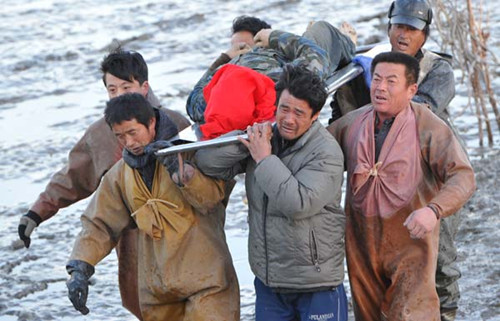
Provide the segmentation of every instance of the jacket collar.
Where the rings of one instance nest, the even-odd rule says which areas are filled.
[[[319,129],[322,125],[320,124],[319,120],[315,120],[312,124],[310,128],[301,136],[295,140],[291,141],[287,141],[282,138],[278,130],[276,125],[274,125],[273,130],[273,137],[271,141],[272,147],[272,153],[276,155],[281,158],[294,152],[300,149],[309,142],[312,137]]]

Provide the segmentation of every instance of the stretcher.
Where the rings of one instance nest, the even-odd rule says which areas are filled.
[[[176,153],[197,150],[202,148],[222,146],[239,142],[238,138],[248,139],[247,134],[224,137],[220,137],[208,140],[203,140],[202,134],[198,124],[193,124],[182,131],[177,135],[169,140],[174,146],[158,150],[154,153],[159,156],[164,156]],[[327,86],[326,89],[329,95],[333,94],[340,87],[363,73],[363,67],[351,62],[344,67],[334,72],[331,76],[327,78],[325,82]],[[390,51],[390,44],[380,44],[361,47],[356,51],[358,54],[372,58],[382,52]]]

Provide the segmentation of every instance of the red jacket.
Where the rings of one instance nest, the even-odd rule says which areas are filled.
[[[244,130],[248,126],[256,122],[262,122],[266,120],[270,120],[274,118],[276,108],[275,105],[276,99],[275,84],[270,78],[249,68],[230,64],[227,64],[218,70],[210,82],[203,90],[205,101],[207,101],[207,107],[204,114],[205,124],[200,126],[205,138],[211,139],[233,130]]]

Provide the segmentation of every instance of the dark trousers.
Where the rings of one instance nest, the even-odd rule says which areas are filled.
[[[341,284],[332,290],[314,292],[296,293],[282,293],[274,292],[256,277],[254,282],[256,293],[256,321],[267,321],[271,320],[276,321],[312,321],[316,320],[321,321],[347,321],[347,299],[343,284]]]

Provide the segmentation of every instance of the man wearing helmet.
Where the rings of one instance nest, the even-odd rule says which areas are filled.
[[[448,56],[442,56],[422,48],[428,38],[432,21],[432,10],[426,0],[397,0],[392,3],[388,13],[389,20],[388,25],[388,34],[392,51],[405,53],[416,58],[420,65],[420,73],[418,81],[418,91],[412,101],[428,104],[433,112],[451,127],[447,107],[455,95],[454,76]],[[332,103],[332,116],[330,123],[350,111],[369,103],[369,83],[354,81],[338,90]],[[369,74],[371,59],[367,58],[361,61],[356,59],[363,67],[365,74]],[[364,78],[370,79],[370,76]]]
[[[427,103],[435,114],[449,124],[449,116],[447,108],[455,94],[454,75],[449,61],[442,57],[428,50],[422,48],[428,38],[432,21],[432,10],[426,0],[398,0],[393,2],[389,10],[388,36],[392,47],[392,51],[402,52],[414,57],[419,61],[421,70],[419,77],[419,88],[417,93],[413,100],[417,102]]]

